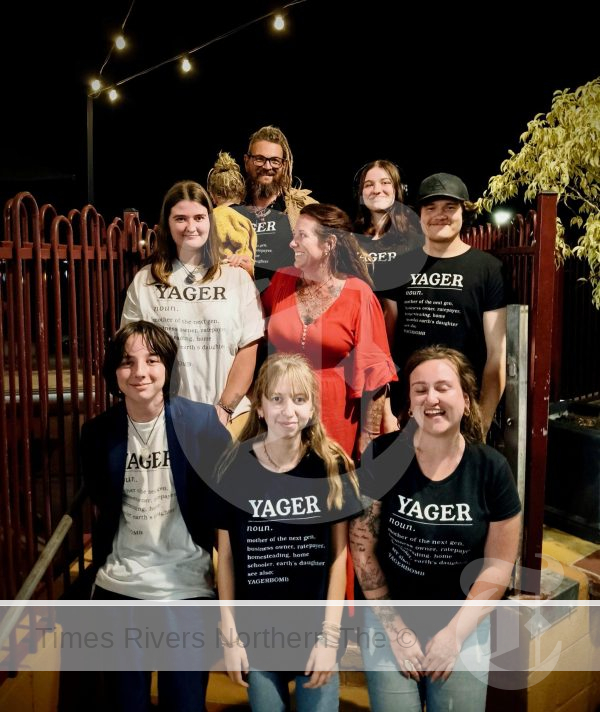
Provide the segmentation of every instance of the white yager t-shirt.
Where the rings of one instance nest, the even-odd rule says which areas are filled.
[[[109,591],[139,599],[186,599],[199,597],[214,598],[211,554],[194,542],[187,528],[178,503],[170,465],[164,411],[156,422],[135,423],[135,429],[129,424],[126,462],[120,521],[111,552],[96,577],[96,584]]]
[[[206,270],[199,270],[195,284],[186,284],[185,279],[189,274],[177,259],[172,273],[169,277],[170,286],[155,282],[148,265],[138,272],[128,289],[120,326],[142,319],[158,324],[174,338],[178,345],[176,372],[180,381],[176,393],[196,402],[216,404],[225,387],[237,350],[264,336],[264,320],[258,292],[252,280],[244,269],[221,265],[219,274],[208,282],[200,282]],[[249,401],[245,396],[236,409],[234,417],[249,410]]]

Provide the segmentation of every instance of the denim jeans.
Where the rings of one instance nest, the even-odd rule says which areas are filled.
[[[297,712],[336,712],[339,708],[339,674],[335,673],[327,684],[321,687],[313,689],[307,689],[302,686],[310,680],[310,676],[306,676],[300,673],[276,672],[270,672],[251,670],[248,677],[249,686],[248,691],[250,705],[253,712],[285,712],[290,710],[290,699],[288,685],[290,680],[295,679],[296,685],[295,695]]]
[[[368,636],[361,636],[360,644],[367,680],[371,710],[377,712],[422,712],[426,703],[428,712],[485,712],[490,653],[490,620],[487,616],[465,640],[450,677],[445,681],[432,682],[427,675],[418,682],[406,678],[399,672],[396,660],[387,641],[387,636],[380,622],[370,608],[363,608]],[[421,641],[423,650],[427,641]]]

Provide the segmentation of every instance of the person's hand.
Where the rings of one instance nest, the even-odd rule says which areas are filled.
[[[430,676],[432,682],[439,680],[446,681],[450,676],[454,668],[457,658],[460,653],[461,645],[454,631],[445,627],[434,636],[428,643],[426,647],[426,654],[423,663],[423,669],[426,675]]]
[[[245,648],[235,644],[231,646],[224,646],[224,659],[229,679],[235,683],[243,687],[249,687],[248,683],[244,680],[243,675],[247,673],[249,669],[248,657]]]
[[[400,430],[398,419],[391,411],[384,410],[383,417],[382,415],[381,432],[384,433],[389,433],[394,432]]]
[[[216,404],[215,407],[218,418],[221,423],[226,427],[231,420],[231,416],[220,404]]]
[[[245,255],[238,255],[234,254],[227,257],[223,260],[224,263],[229,265],[233,267],[241,267],[252,273],[253,268],[253,262],[249,256]]]
[[[322,686],[328,683],[332,676],[337,673],[337,648],[331,646],[327,646],[322,643],[318,642],[313,647],[303,674],[311,676],[309,681],[302,686],[305,688],[314,689]]]
[[[398,664],[401,673],[407,680],[411,678],[418,682],[423,674],[423,665],[424,655],[419,641],[416,635],[412,630],[406,628],[399,631],[396,635],[392,637],[388,634],[391,649]]]

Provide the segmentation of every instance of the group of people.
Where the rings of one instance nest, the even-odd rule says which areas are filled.
[[[292,186],[292,152],[281,130],[269,125],[252,134],[244,161],[246,179],[231,156],[220,154],[204,188],[194,181],[178,181],[164,196],[154,251],[128,288],[119,331],[107,345],[104,372],[110,392],[123,401],[82,426],[82,474],[99,514],[94,546],[95,599],[193,599],[252,600],[323,600],[321,630],[302,670],[285,673],[257,669],[237,633],[235,608],[223,603],[221,615],[225,663],[232,679],[247,688],[252,710],[289,709],[288,683],[295,678],[298,710],[337,710],[342,607],[333,604],[356,593],[374,604],[356,611],[354,621],[369,633],[360,638],[373,710],[484,710],[489,652],[489,611],[462,605],[467,599],[490,601],[503,597],[517,553],[520,504],[505,458],[484,443],[504,387],[506,294],[500,261],[460,240],[463,218],[472,210],[466,186],[458,177],[441,172],[424,180],[418,192],[419,216],[404,203],[404,187],[396,164],[377,159],[356,172],[358,214],[355,223],[337,206],[315,202],[309,192]],[[159,672],[159,694],[165,709],[204,710],[207,671]],[[149,710],[149,672],[116,673],[115,704],[118,709]],[[258,523],[267,525],[283,548],[265,553],[269,577],[257,578],[249,557]],[[380,603],[386,600],[451,599],[458,604],[422,621],[415,610]],[[296,531],[311,542],[310,567],[286,566],[287,557],[301,556]],[[407,646],[399,634],[415,630],[414,640]],[[219,552],[215,591],[213,547]],[[387,645],[371,645],[380,634]]]

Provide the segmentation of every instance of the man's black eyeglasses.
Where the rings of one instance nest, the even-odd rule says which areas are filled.
[[[266,164],[266,163],[270,163],[272,168],[277,169],[281,167],[285,161],[285,158],[275,157],[267,157],[260,155],[247,154],[249,159],[251,159],[256,166],[260,167]]]

